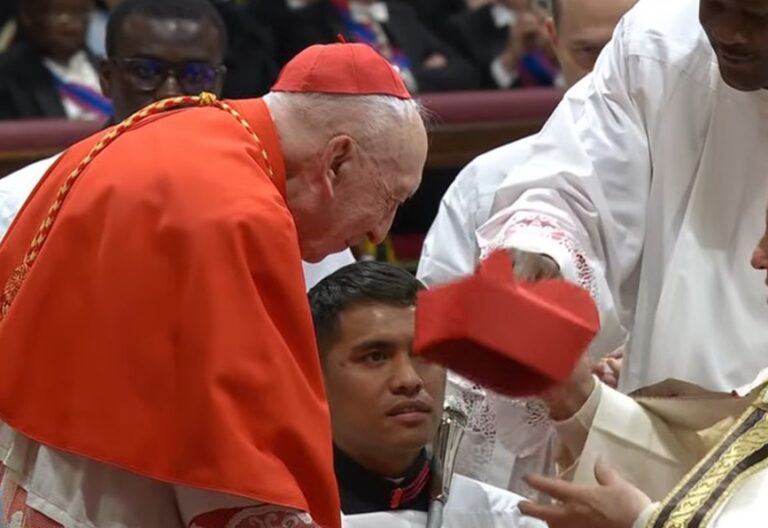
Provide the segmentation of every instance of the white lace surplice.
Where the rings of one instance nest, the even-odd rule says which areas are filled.
[[[457,457],[456,472],[529,498],[535,498],[540,495],[523,481],[524,476],[531,473],[550,475],[555,474],[554,453],[556,438],[554,430],[548,419],[548,410],[542,402],[534,399],[512,399],[486,389],[454,373],[449,373],[447,393],[461,398],[469,410],[469,420]]]
[[[723,81],[715,55],[698,19],[698,0],[640,0],[618,25],[613,38],[600,55],[593,73],[571,88],[541,132],[535,138],[524,161],[510,169],[495,198],[492,218],[478,233],[484,254],[502,246],[553,256],[568,280],[579,283],[589,282],[597,289],[602,324],[601,339],[620,326],[630,332],[619,386],[625,393],[672,378],[688,381],[716,391],[742,385],[766,365],[768,309],[758,273],[749,267],[750,255],[763,230],[768,188],[768,91],[740,92]]]
[[[289,526],[297,528],[315,528],[309,515],[283,507],[257,503],[253,501],[210,491],[165,483],[39,444],[0,422],[0,528],[235,528],[245,526]]]

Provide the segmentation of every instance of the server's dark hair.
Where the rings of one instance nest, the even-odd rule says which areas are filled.
[[[382,304],[407,307],[415,305],[418,292],[426,286],[407,271],[394,265],[373,261],[365,261],[346,266],[325,278],[310,290],[309,298],[318,346],[323,356],[338,338],[340,314],[348,308],[361,305]]]

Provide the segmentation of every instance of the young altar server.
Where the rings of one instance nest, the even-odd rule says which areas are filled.
[[[413,356],[415,296],[424,286],[408,272],[392,265],[375,262],[361,262],[341,269],[323,280],[310,291],[310,301],[331,414],[334,444],[334,462],[345,528],[405,528],[425,526],[429,504],[430,458],[427,447],[434,437],[441,419],[446,375],[443,367]],[[443,528],[544,528],[542,523],[522,516],[516,506],[522,498],[510,492],[455,474],[443,521]]]

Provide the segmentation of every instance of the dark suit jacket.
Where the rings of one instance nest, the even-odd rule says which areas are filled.
[[[491,12],[491,6],[487,5],[477,10],[463,13],[452,16],[448,23],[448,29],[454,37],[453,41],[459,50],[471,60],[474,66],[484,74],[485,84],[489,87],[497,87],[490,73],[491,65],[495,59],[505,48],[508,38],[508,27],[499,28],[495,24]]]
[[[18,0],[3,0],[0,4],[0,25],[4,24],[9,20],[15,17],[18,11]]]
[[[0,119],[55,118],[66,118],[66,113],[52,76],[45,66],[39,54],[27,43],[19,42],[0,55]]]
[[[228,2],[220,2],[215,4],[226,24],[228,31],[228,47],[225,62],[227,69],[223,92],[224,98],[244,98],[261,96],[268,92],[278,73],[275,57],[274,39],[271,29],[259,15],[257,11]],[[276,3],[276,0],[269,0]]]
[[[436,36],[420,22],[416,13],[410,6],[388,1],[390,19],[384,28],[393,44],[400,48],[410,60],[412,72],[422,92],[457,90],[479,88],[482,82],[482,76],[467,60]],[[285,34],[277,36],[277,41],[283,43],[282,54],[284,62],[309,45],[319,43],[332,43],[337,41],[336,36],[341,32],[351,42],[352,36],[346,34],[336,10],[328,0],[319,0],[318,2],[291,13],[291,22],[284,30]],[[440,69],[429,69],[422,66],[423,62],[432,54],[437,52],[447,56],[448,65]]]
[[[465,11],[467,8],[464,0],[393,0],[400,3],[409,5],[415,9],[422,23],[435,33],[445,40],[450,38],[447,28],[447,22],[452,15]]]

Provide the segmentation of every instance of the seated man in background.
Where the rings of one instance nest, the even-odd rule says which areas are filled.
[[[107,121],[112,112],[109,100],[102,94],[96,61],[86,50],[86,33],[94,7],[93,0],[22,0],[19,5],[18,18],[20,33],[18,41],[0,56],[0,119],[57,118]]]
[[[558,504],[528,504],[520,508],[547,522],[551,528],[675,528],[679,527],[732,528],[764,526],[768,510],[768,370],[761,371],[753,382],[730,393],[710,391],[692,384],[671,379],[637,391],[637,399],[630,398],[594,380],[582,364],[575,372],[569,384],[551,393],[547,399],[568,455],[578,462],[573,469],[573,483],[540,477],[530,477],[531,485],[557,498]],[[752,268],[768,271],[768,229],[767,225],[753,253]]]
[[[445,369],[412,355],[416,295],[424,286],[405,270],[388,264],[370,261],[347,266],[327,277],[311,290],[309,295],[331,414],[335,453],[335,470],[340,492],[344,524],[348,528],[424,527],[429,503],[430,463],[426,447],[432,440],[441,420],[445,383]],[[509,492],[456,475],[445,511],[444,528],[509,528],[542,526],[538,522],[522,518],[516,506],[521,498]]]
[[[529,496],[535,494],[521,478],[529,472],[553,473],[554,469],[551,443],[553,434],[541,405],[507,398],[465,381],[458,376],[449,375],[449,392],[458,391],[474,404],[475,411],[471,417],[467,436],[459,454],[457,465],[460,471],[479,480]],[[475,159],[459,174],[444,196],[437,216],[425,240],[417,276],[430,286],[472,274],[479,260],[480,250],[474,232],[488,220],[495,192],[504,180],[508,170],[524,159],[530,142],[524,139],[488,152]],[[559,58],[567,85],[571,86],[590,72],[600,51],[609,41],[618,21],[634,4],[636,0],[553,0],[553,19],[547,23],[551,40]],[[603,336],[592,346],[591,357],[597,359],[613,352],[622,338],[614,336]],[[600,375],[615,386],[619,368],[617,358],[609,358],[599,364]]]
[[[474,89],[481,87],[481,75],[470,63],[421,23],[415,10],[405,3],[365,0],[316,0],[290,12],[282,37],[282,50],[283,60],[287,60],[298,51],[311,44],[335,42],[341,33],[347,41],[365,42],[378,50],[398,71],[412,93],[453,90]]]
[[[109,57],[101,66],[101,89],[112,101],[115,121],[122,121],[146,105],[164,98],[207,91],[220,95],[224,73],[222,65],[227,37],[225,25],[208,0],[125,0],[112,14],[106,37]],[[0,238],[1,240],[22,205],[44,174],[60,156],[56,155],[28,166],[0,180]]]
[[[275,80],[278,72],[274,47],[274,36],[271,27],[264,23],[265,19],[251,12],[251,3],[243,3],[226,0],[213,0],[212,3],[220,14],[227,28],[228,38],[224,63],[228,69],[221,97],[237,99],[265,95]],[[107,56],[106,45],[106,29],[111,13],[123,0],[97,0],[97,10],[91,20],[88,33],[88,45],[90,52],[100,59]],[[259,6],[268,2],[256,2]]]
[[[558,82],[560,71],[545,33],[546,11],[533,0],[494,0],[476,9],[452,16],[448,25],[454,40],[460,48],[486,76],[486,87],[491,88],[504,88],[542,86],[553,86]]]

